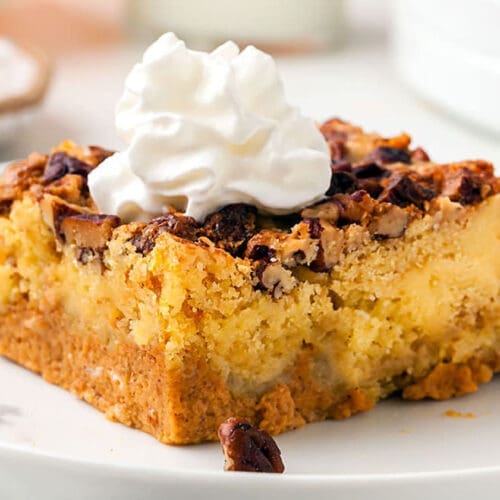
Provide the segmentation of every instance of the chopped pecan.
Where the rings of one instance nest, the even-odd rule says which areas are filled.
[[[340,134],[344,134],[346,138],[350,135],[362,134],[362,129],[354,125],[339,118],[334,117],[326,121],[320,126],[320,130],[326,139],[333,135]]]
[[[332,164],[332,174],[329,188],[325,195],[330,196],[339,193],[348,193],[354,191],[356,188],[356,179],[352,171],[351,163],[343,161],[337,164]]]
[[[441,195],[449,197],[450,200],[458,202],[463,205],[466,205],[476,203],[482,200],[482,192],[483,182],[480,176],[465,168],[462,168],[445,176],[444,179],[442,191]]]
[[[93,161],[93,165],[97,166],[99,164],[106,159],[114,154],[114,151],[108,150],[99,146],[94,145],[90,145],[88,148],[91,157]]]
[[[309,265],[317,256],[319,249],[319,240],[322,230],[321,224],[318,219],[306,219],[296,224],[277,249],[277,254],[281,262],[288,267],[293,267],[298,264],[303,265]]]
[[[307,218],[303,220],[303,224],[307,224],[309,237],[316,240],[321,240],[321,236],[323,231],[323,226],[318,218]],[[321,245],[321,241],[319,241],[317,245],[317,251],[314,260],[309,263],[309,267],[313,270],[317,272],[325,271],[328,269],[325,262],[324,253],[323,249]]]
[[[101,251],[98,251],[91,248],[85,247],[82,248],[78,247],[77,249],[76,256],[77,260],[84,265],[86,265],[92,262],[102,258],[102,254]],[[102,261],[98,261],[101,263],[102,265]]]
[[[356,189],[367,191],[371,196],[376,197],[381,193],[383,189],[381,185],[381,181],[392,173],[387,169],[373,162],[363,162],[353,167],[353,174],[356,179]]]
[[[253,427],[246,420],[236,417],[231,417],[220,425],[218,431],[218,436],[222,446],[225,457],[225,471],[232,471],[262,472],[271,473],[280,473],[284,472],[284,465],[281,457],[281,453],[275,441],[267,432],[259,430]]]
[[[409,216],[406,210],[396,205],[386,204],[382,203],[377,208],[374,214],[372,214],[372,219],[368,226],[368,229],[372,235],[373,238],[377,239],[394,238],[402,236],[404,233],[408,224]]]
[[[81,205],[88,205],[90,201],[89,198],[89,192],[86,179],[79,175],[73,174],[68,174],[44,187],[43,191],[59,197],[70,203]]]
[[[289,270],[285,269],[280,263],[273,259],[269,261],[262,260],[257,262],[255,266],[255,274],[257,281],[256,288],[270,292],[273,298],[278,299],[282,296],[292,291],[296,284],[296,280]]]
[[[318,249],[318,241],[310,237],[308,224],[301,221],[293,227],[291,233],[275,230],[262,230],[249,240],[245,254],[246,257],[251,259],[256,253],[256,247],[268,247],[273,253],[272,257],[287,267],[293,267],[299,264],[308,264],[313,261],[316,257]]]
[[[346,153],[345,145],[347,138],[347,131],[339,129],[340,120],[333,119],[321,126],[320,130],[323,134],[330,148],[331,158],[334,163],[342,160]]]
[[[22,192],[28,189],[39,181],[43,173],[47,159],[47,156],[36,153],[32,153],[27,159],[10,164],[3,173],[0,179],[0,201],[5,202],[5,206],[10,206],[10,202],[21,197]]]
[[[412,151],[410,157],[412,162],[429,162],[430,158],[426,151],[423,148],[419,147]]]
[[[57,151],[50,156],[44,171],[43,182],[47,184],[61,178],[67,174],[75,174],[80,175],[86,178],[88,174],[93,168],[93,166],[86,163],[77,158],[70,156],[65,151]]]
[[[0,216],[9,214],[12,203],[12,200],[8,199],[6,200],[0,200]]]
[[[334,138],[328,140],[328,144],[329,143],[331,159],[335,162],[341,161],[345,155],[345,139],[341,138],[332,139]]]
[[[436,196],[436,193],[432,190],[412,180],[407,175],[396,173],[389,178],[388,182],[383,191],[378,198],[379,201],[391,203],[402,207],[406,207],[412,204],[423,210],[425,201],[430,200]]]
[[[321,230],[319,234],[318,250],[315,258],[309,265],[310,269],[316,272],[327,272],[339,261],[343,248],[344,236],[342,231],[325,221],[321,221]]]
[[[55,196],[48,194],[44,194],[40,202],[40,206],[42,217],[45,223],[51,228],[55,235],[58,242],[63,244],[65,241],[65,235],[61,227],[63,221],[67,217],[84,213],[84,209],[78,206],[67,203],[63,200]]]
[[[352,168],[352,171],[356,178],[357,179],[377,178],[380,179],[386,177],[390,175],[390,171],[384,168],[376,163],[372,162],[366,162],[357,165]]]
[[[342,194],[338,194],[333,197],[334,201],[339,204],[340,210],[340,214],[339,221],[342,223],[361,223],[372,211],[376,204],[376,201],[364,190],[354,192],[350,195]]]
[[[249,252],[247,252],[247,257],[251,260],[260,260],[264,261],[269,262],[276,257],[276,250],[266,245],[259,244],[255,243],[252,246]]]
[[[308,233],[311,239],[318,239],[322,236],[321,235],[323,229],[320,222],[318,218],[307,218],[303,221],[308,227]]]
[[[274,229],[264,229],[252,237],[247,244],[244,256],[252,260],[260,260],[258,256],[264,254],[263,260],[268,260],[272,257],[276,257],[277,248],[287,239],[288,234],[282,231]]]
[[[244,204],[233,204],[223,207],[222,209],[207,217],[203,226],[203,233],[219,247],[234,255],[240,255],[244,249],[248,240],[256,233],[256,223],[257,211],[255,207]]]
[[[410,163],[411,159],[409,154],[406,150],[402,149],[397,149],[393,147],[384,146],[380,146],[369,153],[365,159],[366,162],[373,162],[382,165],[394,163]]]
[[[317,218],[321,219],[326,220],[332,223],[336,223],[340,216],[341,209],[341,205],[332,199],[328,200],[306,208],[302,210],[301,215],[304,219],[313,218]]]
[[[60,225],[61,232],[64,236],[65,242],[69,244],[74,244],[79,247],[98,251],[106,247],[107,242],[111,239],[113,229],[120,224],[120,218],[112,215],[96,214],[85,213],[76,215],[69,216],[63,219]]]
[[[157,237],[161,234],[167,232],[181,238],[192,241],[196,240],[200,234],[200,229],[198,224],[195,219],[179,214],[170,213],[154,219],[144,226],[140,228],[136,234],[130,240],[137,252],[146,255],[153,250]]]
[[[395,149],[400,150],[407,150],[411,142],[411,138],[407,133],[403,133],[396,136],[386,138],[382,137],[378,137],[375,141],[376,146],[381,147],[386,147]]]

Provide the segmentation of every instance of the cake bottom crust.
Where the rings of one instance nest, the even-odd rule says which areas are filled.
[[[312,374],[311,366],[313,355],[311,346],[304,345],[304,351],[288,374],[262,395],[232,394],[223,379],[211,370],[204,358],[195,351],[186,351],[179,368],[170,367],[162,346],[140,346],[134,343],[103,344],[93,335],[84,338],[66,331],[61,316],[55,312],[45,315],[24,301],[4,315],[0,324],[0,354],[41,375],[48,381],[63,387],[103,412],[107,418],[148,432],[164,443],[173,444],[185,444],[217,439],[216,431],[219,424],[228,417],[236,415],[247,418],[262,429],[274,434],[302,426],[306,423],[330,418],[341,419],[372,408],[380,395],[369,388],[357,388],[346,391],[335,391],[321,386]],[[405,399],[444,399],[476,391],[479,383],[488,382],[500,366],[498,352],[486,351],[480,358],[475,357],[464,363],[439,363],[424,377],[418,380],[403,379],[398,383]]]

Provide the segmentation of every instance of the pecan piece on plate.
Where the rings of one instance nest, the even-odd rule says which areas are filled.
[[[275,441],[267,432],[259,430],[253,427],[246,420],[236,417],[231,417],[220,425],[218,431],[218,436],[222,446],[225,457],[225,471],[232,471],[260,472],[275,473],[280,473],[284,472],[284,465],[281,457],[281,453]]]

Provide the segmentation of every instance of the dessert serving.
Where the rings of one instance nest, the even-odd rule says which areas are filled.
[[[189,50],[170,33],[153,44],[129,75],[117,111],[117,128],[127,147],[115,154],[99,147],[81,147],[66,141],[47,154],[34,154],[9,166],[0,181],[0,353],[72,392],[117,421],[149,432],[165,443],[182,444],[217,439],[218,426],[232,416],[247,430],[276,434],[322,419],[341,419],[372,408],[379,400],[398,392],[406,399],[445,399],[474,391],[500,369],[500,183],[490,162],[478,160],[439,165],[431,161],[425,151],[411,146],[408,134],[385,138],[335,118],[318,127],[286,102],[274,60],[251,46],[241,51],[229,42],[209,54]],[[281,471],[278,451],[273,451],[270,461]],[[227,440],[227,428],[221,427],[220,435]]]

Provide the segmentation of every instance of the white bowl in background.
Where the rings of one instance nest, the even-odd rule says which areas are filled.
[[[437,2],[430,0],[398,0],[394,5],[393,45],[397,70],[406,84],[430,102],[472,125],[500,134],[500,30],[500,0],[441,0]]]

